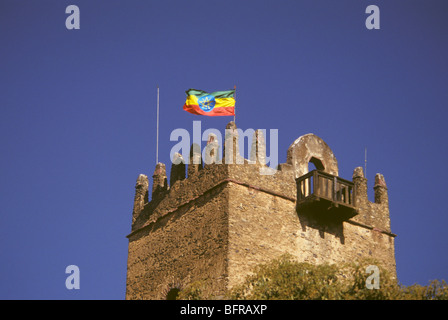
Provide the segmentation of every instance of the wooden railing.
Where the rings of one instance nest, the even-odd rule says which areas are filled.
[[[350,181],[341,178],[319,170],[314,170],[296,179],[297,185],[298,203],[312,196],[329,200],[335,204],[340,204],[351,207],[355,207],[355,198],[356,194],[355,190],[354,183]]]

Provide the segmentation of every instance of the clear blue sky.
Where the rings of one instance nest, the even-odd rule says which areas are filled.
[[[182,111],[186,90],[190,88],[214,91],[237,88],[237,123],[240,128],[279,129],[279,159],[285,163],[287,147],[299,136],[312,132],[327,141],[338,159],[341,177],[351,179],[354,167],[364,166],[364,147],[368,150],[367,176],[371,201],[375,172],[383,173],[389,188],[392,232],[396,233],[396,254],[398,277],[402,284],[426,284],[433,279],[448,279],[447,205],[448,173],[444,167],[448,156],[447,130],[448,72],[448,2],[444,0],[394,1],[325,0],[165,1],[98,1],[64,0],[26,1],[0,0],[0,299],[125,299],[127,236],[130,231],[135,182],[140,172],[151,176],[155,167],[156,127],[156,85],[160,85],[160,161],[169,164],[169,152],[176,142],[170,142],[170,132],[177,128],[192,129],[192,120],[202,120],[202,129],[213,128],[223,130],[232,117],[199,117]],[[72,264],[79,266],[81,274],[81,290],[65,289],[65,267]],[[378,5],[381,11],[380,30],[367,30],[365,8],[371,4]],[[67,30],[65,7],[77,4],[81,12],[80,30]]]

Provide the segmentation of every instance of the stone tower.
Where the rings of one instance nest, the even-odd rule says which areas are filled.
[[[250,159],[245,159],[240,156],[238,148],[238,131],[232,121],[227,127],[222,160],[218,158],[219,148],[216,136],[210,135],[205,152],[207,158],[202,160],[200,146],[192,144],[188,165],[179,153],[172,160],[169,184],[165,164],[157,163],[153,176],[150,202],[148,176],[142,175],[137,178],[131,233],[127,236],[129,240],[126,295],[126,299],[165,299],[192,282],[201,281],[204,285],[204,294],[220,299],[228,289],[241,282],[256,265],[269,261],[289,252],[298,262],[309,262],[314,264],[346,262],[368,257],[376,258],[396,277],[394,246],[395,235],[391,233],[387,189],[384,177],[380,173],[375,176],[375,201],[370,203],[367,196],[367,181],[361,167],[355,168],[351,181],[338,177],[338,163],[331,149],[322,139],[313,134],[304,135],[293,142],[287,151],[287,162],[279,165],[277,171],[270,175],[260,174],[260,169],[266,167],[264,138],[259,130],[255,131]],[[309,162],[315,164],[316,170],[308,172]]]

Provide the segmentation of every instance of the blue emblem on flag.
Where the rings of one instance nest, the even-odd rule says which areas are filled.
[[[216,98],[212,95],[205,95],[207,96],[200,97],[198,100],[199,107],[204,111],[207,112],[211,111],[214,107],[216,102],[215,99]]]

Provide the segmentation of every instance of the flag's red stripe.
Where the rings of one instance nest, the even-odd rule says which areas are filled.
[[[198,115],[213,116],[233,116],[234,114],[234,107],[223,107],[215,108],[208,112],[203,111],[199,106],[200,105],[188,105],[184,104],[183,109],[188,112],[194,114]]]

